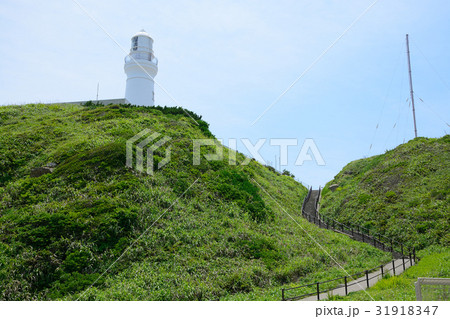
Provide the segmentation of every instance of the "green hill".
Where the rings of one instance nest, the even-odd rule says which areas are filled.
[[[414,283],[418,277],[435,277],[448,278],[450,274],[450,251],[449,247],[450,237],[449,227],[450,215],[449,203],[450,177],[450,135],[439,138],[417,138],[383,154],[351,162],[324,188],[321,204],[321,213],[345,223],[351,223],[364,226],[374,232],[381,233],[418,250],[419,264],[408,269],[402,275],[382,280],[365,292],[356,292],[344,297],[332,297],[333,300],[406,300],[416,300]]]
[[[346,237],[315,227],[301,218],[300,208],[307,189],[289,176],[284,176],[252,160],[248,165],[229,165],[227,148],[222,161],[201,161],[201,165],[192,165],[192,139],[212,138],[207,123],[194,113],[178,108],[141,108],[126,106],[24,105],[0,107],[0,300],[51,300],[55,299],[124,300],[180,300],[251,299],[280,300],[280,288],[343,275],[341,269],[304,232],[311,234],[335,260],[352,273],[376,266],[388,260],[389,256],[367,245],[355,242]],[[152,175],[142,174],[126,167],[126,141],[145,128],[170,137],[171,161]],[[155,163],[161,161],[167,148],[161,147],[155,153]],[[38,177],[29,176],[36,167],[50,172]],[[237,163],[245,161],[243,154],[237,154]],[[201,152],[208,153],[206,146]]]
[[[355,161],[347,165],[324,189],[321,204],[321,212],[338,220],[345,223],[352,223],[367,227],[373,231],[392,237],[409,246],[421,249],[434,244],[448,246],[450,242],[450,230],[449,226],[450,216],[450,135],[439,138],[417,138],[381,155]],[[337,183],[338,187],[334,192],[330,191],[329,186]]]

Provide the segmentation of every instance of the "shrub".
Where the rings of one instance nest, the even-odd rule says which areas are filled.
[[[397,198],[397,194],[393,191],[389,191],[385,193],[385,197],[388,202],[394,202]]]

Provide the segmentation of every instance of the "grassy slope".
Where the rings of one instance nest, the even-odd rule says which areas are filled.
[[[449,224],[450,216],[450,135],[437,139],[417,138],[381,155],[351,162],[325,187],[321,204],[321,212],[344,222],[350,222],[368,227],[374,231],[390,236],[419,250],[418,256],[422,258],[418,265],[411,268],[399,277],[393,277],[381,281],[368,291],[377,300],[415,300],[414,282],[420,277],[450,277],[449,263],[450,259],[450,252],[448,248],[450,240]],[[335,297],[334,300],[369,300],[365,293],[354,293],[344,298]],[[327,187],[332,184],[339,184],[339,188],[332,193]]]
[[[336,218],[341,221],[355,223],[392,237],[408,245],[421,249],[433,244],[449,245],[450,241],[449,223],[450,217],[450,135],[437,139],[417,138],[381,155],[355,161],[349,164],[331,181],[326,185],[339,184],[339,188],[334,192],[329,191],[328,186],[324,190],[321,205],[321,211]]]
[[[344,236],[322,230],[304,221],[299,214],[306,188],[289,177],[280,175],[253,161],[248,166],[228,166],[228,159],[214,162],[202,161],[200,166],[192,166],[192,139],[211,137],[206,124],[193,114],[200,123],[200,127],[177,109],[134,108],[122,106],[97,107],[28,105],[1,107],[0,113],[0,300],[55,299],[76,299],[135,239],[140,238],[109,271],[81,299],[148,300],[242,299],[279,299],[281,287],[342,274],[328,256],[306,237],[301,227],[310,233],[351,273],[378,265],[388,259],[387,255],[367,245],[353,242]],[[137,173],[125,167],[125,141],[145,128],[171,136],[171,162],[152,176]],[[29,177],[30,168],[43,166],[50,161],[59,164],[53,173],[36,178]],[[295,218],[298,225],[262,190],[258,183]],[[161,147],[154,157],[159,161],[165,150]],[[245,158],[238,153],[238,163]],[[189,187],[198,178],[197,183]]]

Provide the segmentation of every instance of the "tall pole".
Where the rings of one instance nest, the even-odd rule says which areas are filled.
[[[414,127],[415,136],[417,139],[417,132],[416,121],[415,110],[414,95],[412,79],[411,65],[410,56],[409,41],[409,37],[407,33],[406,35],[407,55],[408,59],[409,79],[410,85],[410,89],[412,108],[413,113]]]
[[[99,83],[98,81],[97,90],[97,94],[96,99],[98,104],[99,89]]]

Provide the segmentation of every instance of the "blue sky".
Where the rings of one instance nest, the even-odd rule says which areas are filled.
[[[200,114],[210,125],[212,132],[226,144],[229,138],[247,138],[256,143],[259,138],[294,138],[299,140],[299,147],[289,146],[289,162],[286,168],[305,184],[317,187],[329,181],[350,161],[381,153],[413,138],[412,113],[407,101],[409,94],[406,59],[405,34],[410,33],[412,64],[419,136],[438,137],[448,133],[450,90],[450,2],[442,0],[379,0],[292,88],[254,125],[250,124],[314,61],[375,0],[219,1],[191,1],[177,0],[159,1],[77,0],[108,32],[122,46],[128,51],[131,35],[143,28],[155,39],[154,49],[159,61],[159,72],[156,79],[170,94],[155,86],[156,104],[172,106],[179,104]],[[97,86],[100,81],[100,99],[124,97],[126,79],[123,69],[124,52],[71,0],[57,1],[3,0],[0,7],[0,105],[39,102],[56,102],[95,99]],[[326,166],[318,166],[313,160],[297,167],[294,163],[305,138],[313,138],[325,161]],[[273,165],[279,149],[266,142],[260,154]],[[239,143],[238,150],[246,152],[244,146]]]

